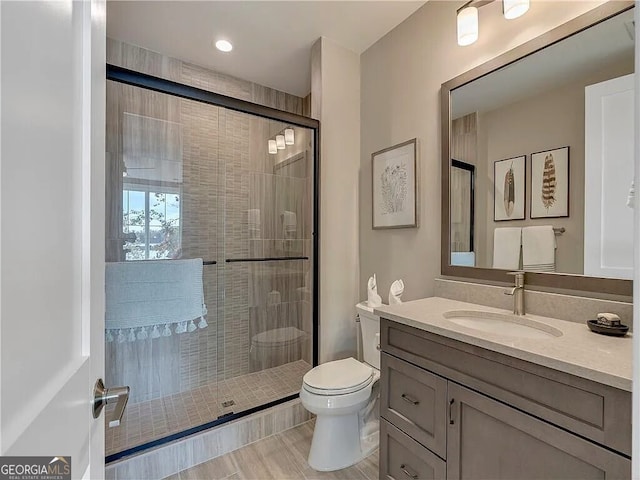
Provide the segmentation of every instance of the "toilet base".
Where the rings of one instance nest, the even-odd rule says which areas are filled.
[[[362,449],[360,435],[358,412],[347,415],[339,415],[317,416],[308,462],[315,471],[331,471],[343,469],[353,465],[361,460],[366,456]]]

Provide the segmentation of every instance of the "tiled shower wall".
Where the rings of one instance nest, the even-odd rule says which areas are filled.
[[[312,262],[293,261],[276,264],[225,264],[224,259],[257,256],[312,255],[311,248],[311,147],[309,135],[296,128],[296,145],[275,157],[266,153],[266,141],[286,125],[252,116],[109,82],[108,102],[118,101],[108,109],[107,134],[107,175],[115,194],[108,198],[107,232],[116,232],[107,239],[107,261],[117,261],[121,242],[117,236],[122,176],[118,166],[122,146],[120,120],[124,111],[182,124],[183,136],[182,253],[183,258],[201,257],[205,260],[218,260],[217,266],[204,266],[205,301],[209,311],[209,328],[170,337],[119,344],[107,343],[107,383],[132,385],[132,403],[177,393],[250,372],[250,339],[257,333],[282,326],[296,326],[309,334],[303,348],[303,359],[311,363],[311,321],[310,282],[306,273]],[[303,112],[303,99],[218,73],[114,40],[108,40],[107,55],[109,63],[299,114]],[[284,239],[280,220],[274,211],[295,211],[299,222],[294,239]],[[251,208],[261,208],[263,230],[258,238],[249,238],[247,211]],[[275,170],[273,164],[298,154],[302,159]],[[267,305],[268,292],[280,291],[280,305]]]

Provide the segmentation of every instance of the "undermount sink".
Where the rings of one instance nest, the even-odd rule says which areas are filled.
[[[546,339],[563,336],[562,332],[555,328],[540,322],[521,316],[480,311],[465,311],[462,310],[445,312],[443,316],[451,322],[472,329],[513,337],[531,339]]]

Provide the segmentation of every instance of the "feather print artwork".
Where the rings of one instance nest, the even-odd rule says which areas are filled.
[[[504,182],[504,206],[506,215],[509,217],[513,214],[515,205],[515,178],[513,168],[513,164],[511,164],[510,169],[506,172]]]
[[[542,180],[541,199],[544,206],[547,210],[554,204],[556,200],[555,196],[556,190],[556,173],[555,162],[552,154],[548,154],[545,158],[544,162],[544,166],[542,174]]]

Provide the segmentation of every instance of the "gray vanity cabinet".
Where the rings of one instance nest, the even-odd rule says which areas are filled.
[[[447,460],[447,479],[500,479],[519,480],[542,479],[584,480],[597,479],[625,479],[630,477],[630,463],[628,459],[522,412],[449,381],[449,398],[452,403],[451,420],[448,431]]]
[[[520,479],[623,479],[631,476],[631,393],[627,392],[390,321],[381,319],[381,383],[380,478],[409,480],[426,478],[515,480]]]

